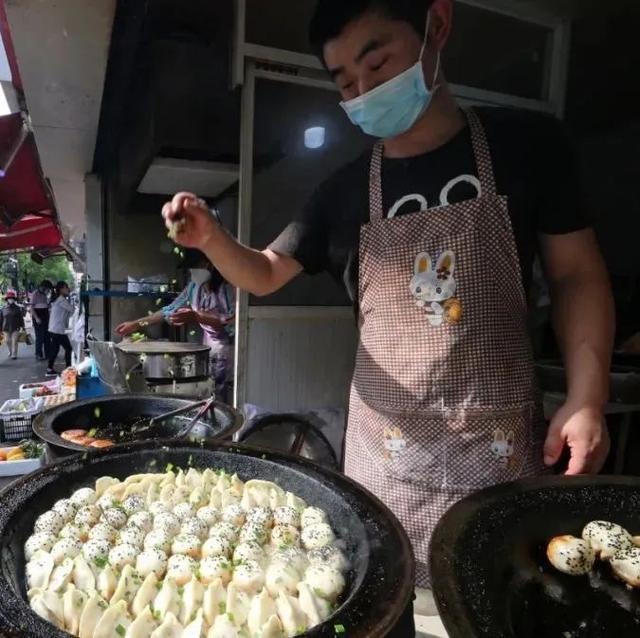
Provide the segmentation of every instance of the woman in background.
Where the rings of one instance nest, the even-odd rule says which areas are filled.
[[[133,321],[123,323],[115,329],[119,335],[124,337],[140,330],[144,327],[165,321],[171,325],[178,327],[196,323],[200,325],[203,331],[203,343],[211,348],[210,355],[210,373],[215,382],[217,398],[228,403],[233,380],[234,364],[234,333],[235,299],[234,290],[200,251],[188,251],[184,263],[190,270],[191,280],[174,302],[152,315]]]
[[[65,350],[65,363],[66,367],[71,367],[71,362],[72,346],[66,333],[71,315],[73,314],[73,308],[68,299],[70,293],[70,289],[66,282],[61,281],[56,284],[50,309],[49,326],[50,348],[48,363],[47,376],[56,376],[56,371],[53,367],[61,346]]]
[[[4,331],[7,346],[9,351],[8,356],[13,360],[17,359],[19,339],[20,331],[24,329],[25,325],[24,320],[24,314],[22,308],[18,305],[15,291],[8,290],[5,297],[6,304],[0,311],[0,330]]]
[[[43,361],[48,358],[50,349],[48,329],[49,324],[50,304],[49,298],[53,288],[53,284],[48,280],[43,280],[31,297],[31,312],[35,334],[35,355],[37,359]]]

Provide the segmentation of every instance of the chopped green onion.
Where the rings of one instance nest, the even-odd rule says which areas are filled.
[[[92,428],[87,432],[87,436],[92,437],[94,437],[97,432],[97,430],[96,428]]]
[[[226,611],[226,603],[224,602],[220,602],[218,606],[220,615],[221,614],[224,614]]]
[[[338,634],[342,634],[346,633],[346,630],[343,624],[338,624],[334,626],[335,633]]]
[[[172,463],[168,463],[165,470],[166,473],[172,472],[174,468],[174,466]]]
[[[121,624],[119,624],[115,629],[116,633],[121,636],[125,636],[126,632],[126,628]]]
[[[94,409],[94,414],[95,418],[99,419],[101,415],[101,410],[99,406],[96,406]]]
[[[94,558],[94,563],[98,568],[103,569],[108,563],[108,559],[99,557],[95,559]]]

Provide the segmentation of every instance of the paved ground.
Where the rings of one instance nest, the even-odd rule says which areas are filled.
[[[18,398],[19,392],[19,386],[24,383],[30,383],[45,380],[46,362],[35,361],[34,346],[27,346],[24,344],[20,344],[19,349],[19,358],[14,361],[7,357],[7,350],[5,346],[0,347],[0,405],[8,399]]]

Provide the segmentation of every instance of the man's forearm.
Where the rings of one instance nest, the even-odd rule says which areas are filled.
[[[584,277],[578,275],[554,282],[552,286],[552,304],[555,331],[563,354],[566,372],[568,391],[568,401],[585,406],[601,407],[608,400],[609,388],[609,373],[615,328],[614,308],[610,285],[605,272],[595,276]]]
[[[273,292],[280,286],[274,281],[272,263],[265,253],[244,246],[238,242],[221,227],[217,227],[207,244],[202,250],[222,275],[225,280],[233,286],[257,296],[263,296]]]

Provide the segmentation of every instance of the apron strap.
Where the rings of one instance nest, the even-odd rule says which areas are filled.
[[[477,167],[478,175],[482,190],[482,195],[492,197],[497,195],[497,191],[490,148],[484,127],[477,115],[472,109],[467,109],[465,113],[469,123],[474,154]],[[371,157],[369,181],[369,199],[370,221],[377,221],[385,218],[382,191],[382,167],[384,151],[384,144],[381,139],[374,146]]]
[[[473,147],[478,174],[482,189],[482,195],[492,197],[497,196],[497,191],[490,148],[484,127],[474,110],[469,109],[464,111],[468,119],[469,123]]]
[[[382,139],[375,144],[372,153],[370,168],[369,202],[370,218],[371,222],[382,220],[384,216],[384,211],[382,191],[382,165],[384,150],[384,145]]]

